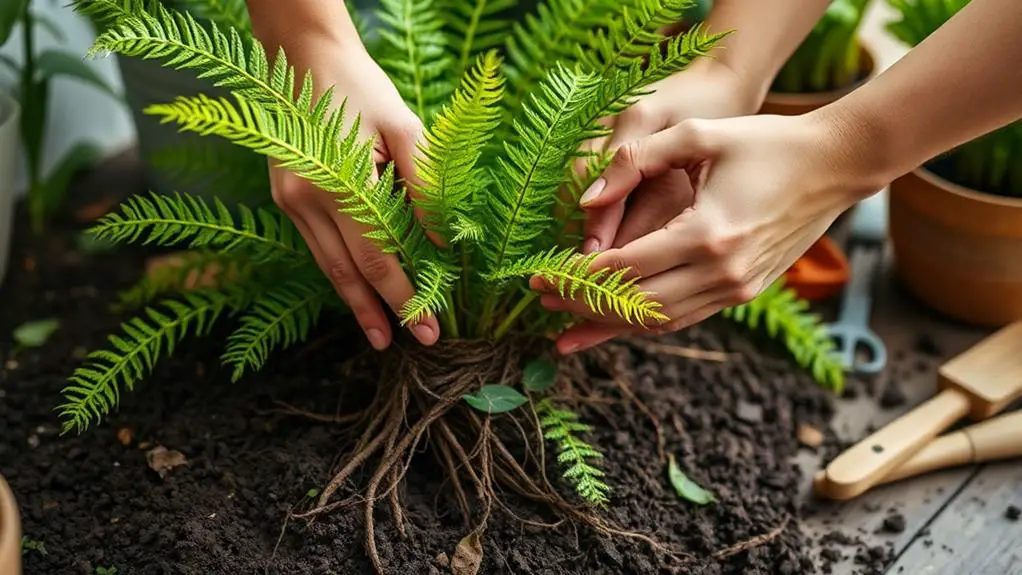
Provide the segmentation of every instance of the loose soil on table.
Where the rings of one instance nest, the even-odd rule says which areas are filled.
[[[118,574],[368,574],[361,505],[340,509],[309,524],[288,515],[312,507],[310,490],[324,487],[344,454],[350,435],[334,424],[284,412],[279,402],[320,414],[344,414],[363,407],[374,379],[373,356],[347,324],[325,322],[309,342],[273,357],[266,369],[234,383],[218,368],[224,332],[184,345],[122,400],[120,411],[82,435],[59,436],[55,411],[61,389],[85,352],[101,347],[122,318],[109,313],[109,304],[140,275],[147,252],[135,250],[89,255],[77,250],[77,225],[68,217],[38,239],[18,229],[10,273],[0,292],[3,313],[0,319],[0,471],[10,482],[22,508],[24,535],[45,545],[46,553],[26,552],[26,574],[93,574],[97,567],[116,567]],[[587,439],[603,448],[613,503],[605,516],[619,527],[642,532],[689,555],[687,562],[668,561],[641,542],[609,538],[566,524],[554,529],[526,525],[496,507],[484,537],[482,573],[549,574],[759,573],[772,575],[813,573],[810,543],[799,528],[801,474],[791,459],[800,447],[796,436],[801,425],[811,425],[831,436],[832,398],[779,353],[758,353],[754,344],[726,323],[710,322],[660,342],[732,353],[731,360],[720,362],[651,354],[639,347],[625,348],[624,365],[631,390],[659,422],[666,448],[689,477],[714,493],[717,503],[701,507],[679,498],[668,483],[652,420],[599,368],[589,370],[597,401],[579,407],[584,419],[597,429]],[[443,474],[425,449],[413,461],[402,492],[407,521],[406,538],[398,537],[387,505],[379,505],[376,522],[377,542],[389,574],[450,573],[446,561],[466,532]],[[41,349],[14,350],[8,333],[21,322],[58,317],[62,326]],[[504,492],[503,500],[523,518],[548,522],[552,517]]]

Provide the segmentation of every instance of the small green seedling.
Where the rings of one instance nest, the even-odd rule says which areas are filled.
[[[48,555],[44,542],[31,539],[27,536],[23,536],[21,541],[22,555],[29,551],[33,551],[44,556]]]
[[[668,470],[668,477],[678,496],[698,505],[706,505],[716,501],[712,493],[703,488],[691,480],[687,475],[682,472],[673,455],[669,455]]]

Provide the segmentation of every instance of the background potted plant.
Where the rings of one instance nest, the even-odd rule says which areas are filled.
[[[832,0],[822,18],[779,71],[761,109],[761,113],[791,115],[801,114],[831,103],[872,77],[876,68],[874,55],[860,40],[858,33],[871,0]]]
[[[33,11],[31,0],[7,0],[0,9],[0,45],[13,38],[16,27],[21,41],[21,62],[5,57],[0,59],[0,67],[13,77],[13,94],[18,103],[19,113],[16,119],[20,133],[20,142],[28,170],[28,209],[33,229],[36,233],[42,233],[46,221],[60,204],[72,176],[79,170],[97,159],[99,152],[93,145],[84,143],[73,146],[60,158],[48,174],[43,174],[42,159],[45,130],[47,126],[49,97],[52,80],[57,77],[70,78],[89,85],[117,97],[116,92],[78,55],[58,50],[36,50],[36,33],[40,28],[60,39],[62,32],[52,21]],[[13,161],[10,168],[3,171],[5,194],[3,216],[10,219],[13,209]],[[17,149],[4,138],[0,152],[8,162]],[[6,112],[0,116],[8,117],[14,112]],[[6,227],[9,235],[10,224],[0,224]]]
[[[1022,122],[1017,122],[975,139],[933,159],[891,184],[890,207],[890,230],[898,275],[909,290],[926,304],[947,315],[969,323],[992,326],[1005,324],[1022,318]],[[969,0],[887,0],[901,18],[887,24],[887,30],[909,46],[917,45],[967,4]]]
[[[0,572],[4,575],[21,575],[21,525],[17,506],[13,494],[3,477],[0,475]]]
[[[3,279],[6,271],[13,221],[13,212],[15,192],[14,168],[16,163],[20,108],[17,101],[0,88],[0,283]],[[5,2],[0,7],[0,47],[6,43],[19,16],[17,3]]]

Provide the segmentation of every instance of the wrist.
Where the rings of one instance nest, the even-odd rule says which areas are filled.
[[[803,115],[800,119],[807,124],[812,132],[824,165],[834,180],[833,185],[850,205],[869,197],[887,185],[904,171],[892,145],[889,127],[878,117],[859,107],[835,103]]]
[[[699,76],[709,82],[726,82],[733,87],[732,91],[736,105],[741,109],[736,111],[731,115],[752,115],[758,112],[766,96],[766,88],[763,82],[756,74],[737,66],[733,63],[713,56],[699,58],[693,62],[687,70],[682,71],[679,75],[683,77]]]

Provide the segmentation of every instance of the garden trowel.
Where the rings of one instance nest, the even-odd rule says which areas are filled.
[[[932,442],[936,436],[967,414],[977,421],[989,419],[1022,395],[1022,321],[1003,328],[940,367],[938,385],[941,393],[877,431],[833,460],[815,480],[815,491],[820,496],[838,500],[851,499],[901,473],[899,468],[911,460]],[[979,436],[989,441],[990,429],[1018,429],[1011,426],[1015,419],[989,421],[990,427],[979,428]],[[942,450],[943,440],[936,448]],[[976,433],[975,425],[970,433]]]

